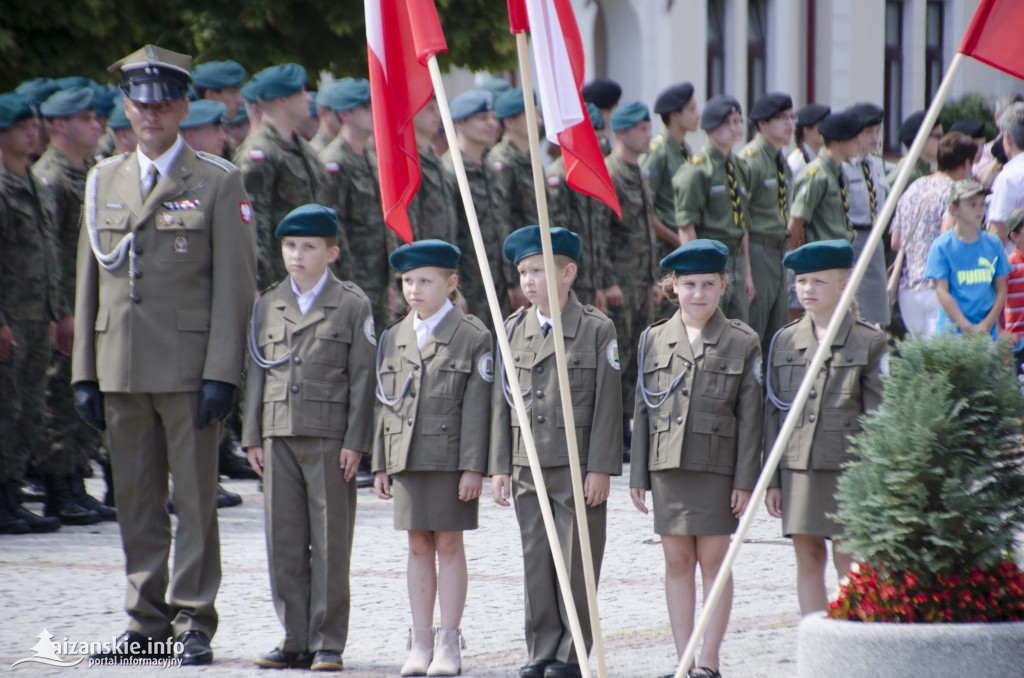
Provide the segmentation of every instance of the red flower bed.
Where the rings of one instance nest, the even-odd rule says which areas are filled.
[[[848,580],[841,585],[837,599],[830,603],[828,613],[829,618],[862,621],[913,622],[993,622],[1024,621],[1024,572],[1014,562],[1003,562],[992,568],[978,568],[966,574],[939,574],[932,576],[910,573],[890,573],[880,566],[876,567],[863,563],[848,575]]]

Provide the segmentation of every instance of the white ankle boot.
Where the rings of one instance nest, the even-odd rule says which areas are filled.
[[[400,672],[400,676],[417,676],[426,675],[433,659],[434,651],[434,639],[435,631],[433,627],[425,629],[410,629],[408,646],[409,654],[407,659]]]
[[[436,638],[433,658],[426,673],[427,676],[453,676],[461,674],[461,649],[465,649],[465,643],[460,629],[452,630],[438,629]]]

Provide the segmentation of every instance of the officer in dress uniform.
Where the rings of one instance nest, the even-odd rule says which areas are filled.
[[[119,659],[132,654],[132,642],[146,649],[147,639],[175,638],[182,643],[181,663],[199,664],[212,662],[211,640],[219,620],[214,604],[221,577],[218,525],[216,511],[218,421],[229,413],[235,389],[241,384],[246,325],[255,289],[255,250],[252,210],[236,167],[220,158],[189,149],[177,130],[186,113],[191,58],[150,44],[113,64],[109,70],[120,77],[126,96],[125,109],[139,139],[138,151],[102,161],[88,173],[78,255],[72,379],[77,412],[94,428],[107,431],[128,580],[126,606],[130,619],[128,630],[118,638],[120,652],[101,656]],[[170,579],[171,523],[167,512],[168,471],[173,479],[177,521]]]

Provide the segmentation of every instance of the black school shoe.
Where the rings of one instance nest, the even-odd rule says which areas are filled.
[[[262,668],[281,669],[304,668],[309,668],[312,663],[312,657],[307,651],[291,652],[275,648],[264,655],[253,660],[254,664]]]
[[[573,664],[556,661],[546,667],[543,674],[544,678],[582,678],[582,673],[579,664]]]
[[[540,660],[530,662],[522,666],[519,672],[520,678],[544,678],[546,668],[555,662],[552,660]]]
[[[182,651],[176,655],[182,665],[203,665],[213,663],[213,653],[209,638],[203,631],[191,630],[181,634],[176,638],[177,642],[182,644]]]
[[[128,630],[123,633],[115,639],[113,646],[106,651],[90,655],[91,659],[115,663],[125,660],[136,658],[157,659],[167,658],[171,656],[170,652],[154,653],[147,653],[150,648],[150,638],[138,632]],[[154,641],[154,647],[163,648],[166,643]]]
[[[319,650],[313,656],[311,667],[311,671],[341,671],[344,669],[340,653],[333,650]]]

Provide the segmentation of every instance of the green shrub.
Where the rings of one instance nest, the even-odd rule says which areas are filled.
[[[987,98],[980,94],[972,93],[955,100],[947,100],[942,109],[939,118],[944,130],[948,130],[953,123],[962,120],[973,120],[983,122],[985,126],[987,139],[991,140],[999,133],[993,119],[993,109]]]

